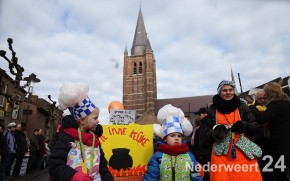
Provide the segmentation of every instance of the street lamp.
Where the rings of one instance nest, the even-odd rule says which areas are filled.
[[[56,119],[55,112],[56,108],[57,110],[56,101],[54,101],[51,99],[51,95],[48,95],[48,98],[52,104],[49,104],[48,114],[49,112],[49,114],[47,118],[47,125],[49,125],[50,131],[49,129],[50,135],[50,139],[52,139],[52,134],[50,133],[53,133],[53,129],[54,121]]]
[[[33,92],[33,84],[31,83],[36,83],[40,82],[40,79],[36,78],[36,75],[33,73],[32,73],[28,76],[30,77],[25,77],[24,80],[27,81],[26,85],[24,86],[28,86],[28,100],[27,107],[26,116],[25,125],[27,129],[28,125],[27,127],[28,124],[28,114],[30,114],[30,102],[31,96]]]

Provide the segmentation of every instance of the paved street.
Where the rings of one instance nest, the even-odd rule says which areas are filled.
[[[49,181],[49,177],[48,168],[45,169],[40,171],[39,171],[28,174],[25,175],[19,178],[15,179],[4,179],[4,181]]]

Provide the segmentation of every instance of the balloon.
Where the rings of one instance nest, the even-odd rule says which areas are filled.
[[[124,110],[124,107],[122,103],[118,101],[113,101],[109,104],[108,109],[109,114],[110,112],[111,109]]]

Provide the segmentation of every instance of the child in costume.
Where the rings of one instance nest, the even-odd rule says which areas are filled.
[[[163,125],[154,124],[154,133],[160,137],[164,139],[158,142],[157,147],[157,151],[151,158],[148,164],[147,172],[145,174],[142,181],[175,181],[179,180],[196,181],[203,181],[198,170],[197,163],[192,153],[190,153],[188,147],[186,143],[183,139],[185,135],[190,135],[193,129],[191,124],[184,116],[184,114],[180,108],[173,107],[172,105],[168,104],[159,110],[157,115],[158,121]]]
[[[59,99],[59,108],[62,110],[69,109],[75,120],[70,120],[71,126],[67,125],[61,133],[59,139],[52,152],[48,160],[49,170],[50,174],[55,181],[98,181],[100,180],[113,181],[113,178],[107,167],[107,161],[100,146],[97,135],[93,133],[97,126],[99,121],[98,120],[100,110],[93,104],[87,95],[89,89],[88,85],[81,83],[64,83],[60,90]],[[77,122],[77,128],[75,127]]]

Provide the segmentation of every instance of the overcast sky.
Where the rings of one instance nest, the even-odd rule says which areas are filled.
[[[0,49],[8,52],[7,56],[11,58],[11,53],[8,48],[7,38],[14,38],[13,46],[19,60],[19,64],[25,68],[24,77],[34,72],[41,81],[34,85],[34,93],[45,100],[49,94],[53,100],[57,100],[60,87],[65,81],[74,82],[87,82],[90,87],[89,96],[95,104],[101,108],[100,120],[105,123],[109,116],[107,109],[110,102],[116,100],[122,102],[123,82],[123,59],[125,47],[131,50],[140,4],[147,33],[156,58],[157,76],[157,98],[161,99],[216,94],[216,89],[219,82],[224,79],[231,79],[231,66],[237,83],[239,84],[237,73],[240,74],[243,90],[245,91],[279,77],[283,78],[290,75],[290,1],[286,0],[145,0],[141,1],[137,0],[30,0],[0,0]],[[2,57],[0,61],[1,68],[8,70],[8,64]]]

